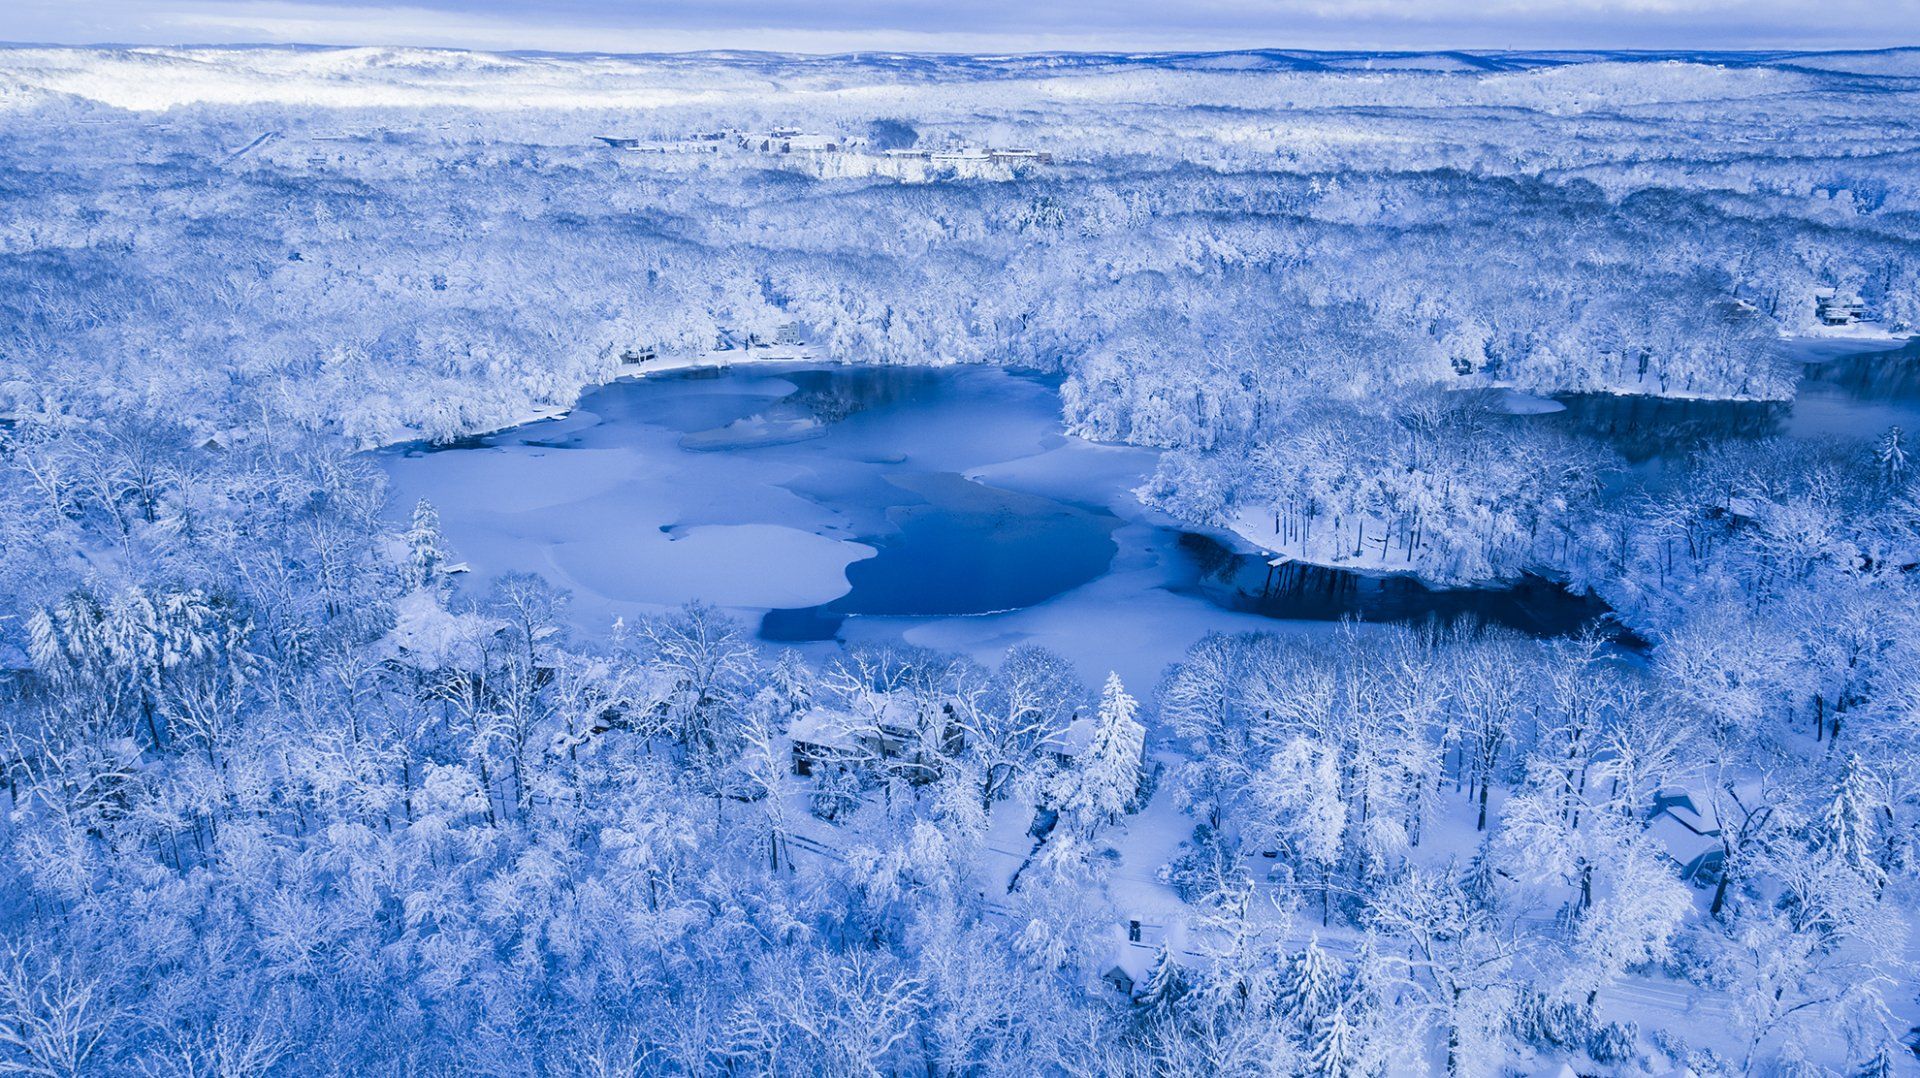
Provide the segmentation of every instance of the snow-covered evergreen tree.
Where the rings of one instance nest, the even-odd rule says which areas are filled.
[[[1290,959],[1279,983],[1277,1003],[1283,1013],[1304,1028],[1309,1028],[1331,1014],[1342,1005],[1342,988],[1348,974],[1342,964],[1319,946],[1317,934],[1309,939],[1306,947]]]
[[[1884,798],[1874,777],[1856,753],[1849,755],[1838,784],[1816,823],[1814,838],[1815,847],[1852,871],[1876,891],[1884,886],[1887,877],[1885,867],[1881,862],[1882,846],[1878,820]]]
[[[1879,466],[1882,479],[1888,486],[1897,486],[1905,481],[1908,463],[1902,429],[1898,426],[1892,426],[1875,446],[1875,459]]]
[[[1165,942],[1156,951],[1154,961],[1144,983],[1136,988],[1133,998],[1135,1004],[1150,1014],[1166,1014],[1176,1007],[1189,988],[1185,969]]]
[[[1127,693],[1117,673],[1110,673],[1102,692],[1093,733],[1087,749],[1057,777],[1053,790],[1053,803],[1087,832],[1112,821],[1130,808],[1140,788],[1146,728],[1137,720],[1138,702]]]
[[[1305,1060],[1308,1073],[1325,1078],[1347,1078],[1365,1073],[1357,1065],[1358,1060],[1355,1030],[1346,1015],[1344,1003],[1336,1001],[1330,1011],[1311,1023],[1307,1029]]]
[[[437,508],[428,500],[424,498],[417,501],[413,509],[407,535],[409,581],[413,587],[435,589],[443,580],[447,556]]]
[[[811,705],[814,691],[814,675],[797,652],[789,648],[781,651],[769,671],[769,682],[787,715],[799,715]]]
[[[827,768],[817,777],[815,789],[810,796],[810,807],[813,814],[824,820],[837,821],[856,810],[861,803],[862,791],[858,774],[850,767],[835,765]]]
[[[1854,1078],[1891,1078],[1898,1073],[1893,1049],[1883,1046],[1853,1071]]]

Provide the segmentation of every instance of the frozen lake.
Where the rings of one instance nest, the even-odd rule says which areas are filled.
[[[994,656],[1008,645],[1031,639],[1076,657],[1085,668],[1115,666],[1129,679],[1153,678],[1198,635],[1359,617],[1373,621],[1473,617],[1539,633],[1568,632],[1601,610],[1540,581],[1504,589],[1433,591],[1413,582],[1298,566],[1269,576],[1264,565],[1141,507],[1131,493],[1156,463],[1154,450],[1094,444],[1062,433],[1056,384],[1046,377],[986,367],[756,367],[618,382],[588,393],[573,414],[439,449],[394,449],[381,457],[394,484],[396,513],[425,496],[439,508],[448,541],[481,580],[511,570],[534,570],[573,592],[576,621],[597,631],[611,620],[702,598],[753,621],[767,640],[796,643],[892,638]]]

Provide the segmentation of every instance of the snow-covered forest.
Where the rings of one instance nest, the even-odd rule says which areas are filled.
[[[0,1072],[34,1074],[1555,1074],[1891,1074],[1913,1069],[1920,803],[1920,469],[1900,428],[1678,441],[1652,459],[1555,411],[1591,394],[1785,407],[1818,350],[1892,348],[1920,328],[1920,53],[1668,55],[1258,53],[1151,57],[554,57],[391,49],[6,49],[0,68]],[[1150,677],[1092,622],[1070,657],[1015,634],[963,652],[886,639],[783,650],[718,605],[637,607],[586,626],[538,566],[475,574],[431,501],[393,498],[375,448],[453,442],[573,406],[590,387],[654,367],[741,362],[799,341],[820,362],[1032,368],[1058,378],[1063,433],[1157,451],[1141,508],[1268,558],[1483,587],[1537,573],[1612,611],[1572,636],[1452,624],[1232,624],[1170,640]]]

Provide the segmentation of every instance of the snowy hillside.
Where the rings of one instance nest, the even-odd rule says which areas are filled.
[[[169,348],[225,349],[250,376],[290,364],[306,372],[286,406],[368,442],[494,427],[543,403],[564,403],[629,342],[698,349],[719,330],[804,322],[833,353],[863,360],[965,360],[1063,366],[1075,374],[1135,366],[1143,348],[1161,357],[1109,402],[1075,409],[1073,422],[1101,435],[1170,444],[1225,440],[1317,393],[1462,382],[1702,396],[1785,396],[1766,339],[1814,326],[1814,289],[1846,286],[1896,330],[1920,318],[1904,223],[1912,211],[1913,89],[1902,78],[1821,75],[1801,56],[1731,66],[1674,59],[1564,63],[1555,58],[1370,68],[1354,57],[960,59],[497,56],[407,49],[0,50],[14,197],[1,239],[61,301],[16,310],[22,338],[9,360],[127,400],[192,399],[217,414],[221,393],[170,391],[205,366],[163,355]],[[684,153],[688,135],[788,126],[858,144],[880,124],[886,149],[781,155]],[[922,168],[885,150],[966,153],[998,146],[1043,151],[1047,166]],[[1224,364],[1217,403],[1178,421],[1157,404]],[[613,153],[599,135],[642,140],[678,152]],[[77,334],[58,321],[72,305],[97,308]],[[63,177],[44,198],[21,198],[52,168]],[[265,359],[249,355],[266,338],[296,342]],[[9,407],[39,407],[15,377]],[[105,276],[113,294],[66,298]],[[405,388],[365,393],[405,369]]]
[[[1920,406],[1920,313],[1920,52],[892,55],[549,55],[404,48],[0,48],[0,1074],[1872,1074],[1911,1072],[1920,812],[1920,480],[1908,457]]]

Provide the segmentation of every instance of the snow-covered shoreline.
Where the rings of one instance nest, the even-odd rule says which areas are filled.
[[[597,390],[620,382],[644,380],[654,376],[728,370],[737,366],[781,365],[804,367],[838,366],[851,362],[842,358],[819,356],[809,349],[743,349],[660,356],[633,370],[619,369],[612,376],[582,383],[573,393],[571,403],[536,406],[505,422],[482,429],[462,432],[437,440],[417,436],[397,437],[365,447],[368,452],[388,451],[409,446],[433,448],[463,441],[485,439],[536,423],[564,419],[577,409],[581,400]]]
[[[1855,354],[1891,352],[1903,349],[1920,339],[1920,335],[1893,332],[1877,325],[1835,327],[1816,334],[1784,335],[1790,357],[1801,363],[1820,363]]]
[[[1873,326],[1920,325],[1920,53],[1600,53],[561,56],[415,49],[0,48],[0,1036],[0,1070],[45,1074],[1301,1074],[1890,1075],[1909,1054],[1919,919],[1920,471],[1920,353]],[[1603,606],[1647,645],[1618,647]]]

